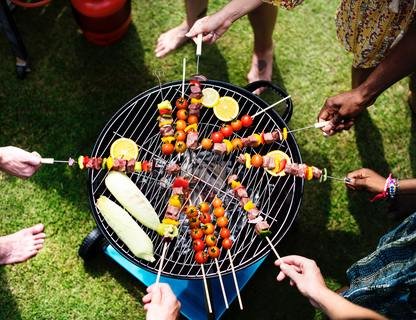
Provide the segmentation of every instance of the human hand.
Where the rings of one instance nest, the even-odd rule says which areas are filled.
[[[357,116],[362,112],[371,104],[364,99],[359,89],[358,88],[337,95],[329,98],[325,101],[324,105],[320,111],[318,117],[318,122],[326,121],[330,121],[330,123],[322,128],[321,129],[325,135],[332,135],[343,130],[349,130],[353,125]]]
[[[165,283],[158,283],[160,284],[155,284],[147,288],[148,294],[142,298],[143,303],[145,303],[144,308],[147,313],[146,316],[146,320],[174,320],[178,318],[181,305],[172,291],[169,285]]]
[[[351,172],[347,174],[347,178],[350,178],[350,182],[346,184],[349,188],[354,189],[365,189],[373,193],[379,193],[384,191],[384,187],[387,179],[383,177],[374,171],[366,168],[362,168]]]
[[[12,175],[22,178],[27,178],[33,175],[38,169],[41,165],[41,156],[36,152],[31,153],[19,148],[11,146],[6,147],[0,147],[0,169],[5,172]]]
[[[220,13],[217,13],[210,16],[206,16],[196,21],[186,35],[187,37],[191,38],[195,38],[198,34],[203,34],[202,41],[209,44],[212,44],[218,40],[228,29],[231,25],[232,21],[228,19],[224,19]]]
[[[329,290],[326,286],[319,268],[314,261],[301,256],[293,255],[280,258],[282,259],[275,260],[275,265],[280,267],[280,271],[277,277],[277,281],[283,281],[287,276],[290,280],[290,285],[292,286],[296,285],[301,294],[308,298],[311,304],[315,307],[319,307],[317,300],[319,295],[324,290]]]

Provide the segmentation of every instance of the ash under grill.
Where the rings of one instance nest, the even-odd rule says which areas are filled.
[[[139,160],[155,160],[156,168],[150,173],[131,174],[130,177],[152,204],[161,219],[163,218],[171,192],[173,177],[165,174],[164,168],[170,161],[178,162],[183,170],[181,175],[191,179],[191,200],[195,205],[215,195],[222,199],[229,218],[229,227],[234,243],[231,251],[236,271],[242,269],[264,257],[271,250],[266,241],[259,238],[254,231],[254,225],[248,224],[245,211],[240,207],[239,202],[227,185],[227,178],[232,174],[238,174],[239,180],[246,186],[250,197],[261,211],[263,217],[270,225],[272,243],[276,245],[284,236],[294,221],[300,205],[303,188],[303,180],[292,176],[274,177],[268,174],[262,169],[247,169],[236,161],[237,152],[222,156],[200,149],[194,151],[188,150],[184,154],[167,157],[161,155],[160,148],[161,143],[157,122],[157,104],[166,99],[174,102],[180,95],[182,82],[173,82],[149,90],[135,97],[120,109],[107,124],[98,138],[92,156],[107,156],[112,142],[121,136],[134,140],[140,147]],[[136,258],[109,227],[94,204],[99,196],[103,194],[115,200],[106,188],[104,182],[106,171],[89,171],[89,185],[90,201],[93,215],[100,230],[115,249],[127,259],[135,264],[157,273],[158,262],[163,248],[162,238],[153,231],[142,227],[153,241],[156,261],[152,263]],[[162,274],[176,278],[197,279],[202,278],[201,267],[195,263],[186,217],[181,215],[178,238],[170,243],[165,258]],[[241,115],[247,113],[252,115],[268,106],[263,100],[243,89],[226,83],[211,80],[201,83],[204,88],[211,87],[217,90],[221,96],[231,96],[239,102]],[[287,126],[276,112],[270,110],[255,118],[253,126],[233,135],[246,137],[253,133],[270,131]],[[246,148],[245,152],[252,154],[256,152],[263,155],[272,150],[280,150],[288,154],[293,162],[301,163],[300,153],[293,137],[290,133],[286,141],[256,148]],[[210,109],[203,108],[198,127],[200,140],[218,129],[221,124]],[[231,267],[225,251],[223,250],[218,260],[222,274],[231,273]],[[214,261],[205,264],[206,277],[217,277],[217,271]],[[185,86],[185,94],[190,92],[189,86]]]

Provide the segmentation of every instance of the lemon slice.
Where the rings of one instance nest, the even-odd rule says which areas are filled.
[[[218,91],[212,88],[206,88],[202,90],[202,95],[201,102],[203,106],[210,108],[214,107],[218,102],[220,98]]]
[[[126,138],[119,138],[113,142],[110,148],[110,154],[112,158],[117,159],[122,159],[129,160],[136,159],[138,156],[139,150],[137,145],[133,140]]]
[[[228,96],[220,97],[218,102],[213,108],[214,113],[218,119],[224,122],[228,122],[234,119],[238,116],[239,110],[239,106],[237,101],[233,98]]]
[[[287,163],[286,164],[292,163],[288,155],[285,153],[279,150],[275,150],[268,153],[267,156],[269,156],[275,160],[276,167],[274,169],[270,170],[271,169],[266,169],[266,171],[270,174],[274,176],[284,176],[285,174],[284,170],[281,170],[279,173],[279,168],[280,162],[282,159],[286,159]]]

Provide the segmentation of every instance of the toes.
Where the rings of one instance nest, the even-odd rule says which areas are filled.
[[[35,250],[38,251],[42,249],[43,247],[43,243],[38,243],[40,244],[35,244],[34,247]]]
[[[36,245],[39,244],[43,244],[45,240],[46,239],[41,238],[43,239],[34,239],[34,242],[32,242]]]
[[[33,237],[33,239],[38,240],[42,239],[40,240],[42,240],[46,238],[46,234],[42,232],[41,233],[35,234]]]
[[[44,225],[40,223],[41,224],[37,224],[29,228],[28,228],[32,233],[33,234],[37,234],[43,231],[44,229]]]

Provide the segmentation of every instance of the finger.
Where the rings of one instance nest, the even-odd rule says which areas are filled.
[[[278,282],[279,280],[279,282],[284,280],[286,277],[286,276],[281,270],[276,278]]]
[[[290,266],[286,264],[283,264],[279,267],[281,267],[281,271],[286,274],[286,276],[290,278],[294,283],[296,283],[301,280],[301,274],[296,271],[295,269]]]
[[[299,266],[304,263],[308,261],[312,261],[310,259],[297,255],[291,255],[287,256],[281,257],[282,258],[275,261],[275,265],[278,266],[282,264],[282,263],[292,265]]]
[[[295,284],[293,280],[290,280],[289,283],[291,287],[292,285],[292,288]]]
[[[144,304],[152,302],[151,301],[152,294],[150,293],[144,296],[143,296],[142,300]]]
[[[162,299],[162,294],[160,286],[156,284],[152,289],[152,295],[151,299],[152,303],[160,304],[160,303]]]

